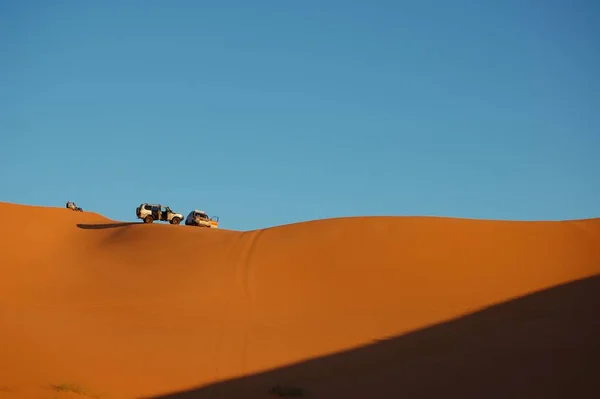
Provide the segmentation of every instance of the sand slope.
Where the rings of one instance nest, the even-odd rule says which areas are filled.
[[[188,390],[366,346],[384,339],[401,336],[514,298],[600,273],[600,219],[559,222],[511,222],[409,217],[369,217],[323,220],[247,232],[213,230],[162,224],[145,225],[114,222],[94,213],[0,203],[0,213],[24,212],[29,217],[16,225],[3,224],[0,234],[0,397],[72,397],[73,391],[102,398],[148,397]],[[325,383],[321,382],[310,397],[331,397],[331,388],[353,374],[338,371]],[[268,392],[212,394],[190,391],[189,397],[269,397]],[[358,387],[343,397],[365,397]],[[57,392],[50,384],[63,385],[66,391]],[[378,361],[378,368],[399,366]],[[441,383],[432,375],[431,384]],[[504,325],[512,320],[505,315]],[[529,345],[521,339],[517,345]]]

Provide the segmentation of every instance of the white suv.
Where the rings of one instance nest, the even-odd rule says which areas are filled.
[[[179,224],[183,219],[183,215],[179,213],[174,212],[167,206],[163,206],[159,204],[152,204],[144,203],[136,208],[136,215],[138,219],[142,219],[146,223],[151,223],[155,220],[160,221],[166,221],[172,224]]]

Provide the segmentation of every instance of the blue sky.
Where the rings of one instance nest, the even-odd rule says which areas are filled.
[[[245,230],[319,218],[361,215],[429,215],[496,219],[545,220],[600,217],[600,27],[600,5],[592,0],[414,1],[269,0],[169,1],[146,0],[116,1],[0,1],[0,201],[62,207],[67,200],[117,220],[135,220],[135,207],[144,201],[167,204],[183,213],[197,207],[221,218],[221,227]]]

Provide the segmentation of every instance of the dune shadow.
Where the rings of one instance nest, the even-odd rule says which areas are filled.
[[[120,222],[118,223],[110,223],[88,224],[77,224],[77,227],[83,229],[88,229],[92,230],[97,229],[109,229],[114,228],[125,227],[131,225],[144,224],[141,222]]]
[[[600,398],[600,312],[600,275],[549,289],[491,307],[464,317],[356,349],[319,358],[240,378],[220,382],[185,391],[156,395],[152,399],[247,398],[293,397],[308,398],[458,398],[462,399],[519,398]],[[389,317],[403,317],[399,314]]]

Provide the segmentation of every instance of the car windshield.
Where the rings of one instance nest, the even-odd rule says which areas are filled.
[[[200,213],[196,213],[196,216],[204,219],[208,219],[208,216],[206,214]]]

